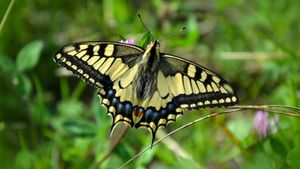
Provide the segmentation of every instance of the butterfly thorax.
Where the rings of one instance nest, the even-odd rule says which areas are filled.
[[[144,54],[143,55],[142,60],[138,63],[139,65],[138,71],[135,78],[133,82],[133,88],[139,102],[143,102],[149,98],[151,98],[154,93],[156,89],[157,84],[157,80],[158,65],[160,54],[159,49],[159,45],[158,40],[154,42],[149,44]]]

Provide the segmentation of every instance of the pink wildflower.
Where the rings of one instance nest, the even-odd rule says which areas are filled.
[[[264,111],[263,111],[260,110],[255,113],[254,122],[254,128],[260,139],[262,139],[266,137],[268,133],[269,128],[270,126],[268,118],[268,113]]]
[[[131,45],[134,45],[135,44],[135,40],[133,39],[128,39],[124,41],[122,40],[119,42],[129,44]]]

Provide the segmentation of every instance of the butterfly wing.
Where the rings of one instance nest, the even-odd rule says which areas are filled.
[[[224,106],[230,106],[238,103],[238,99],[229,83],[219,75],[201,66],[182,58],[166,54],[161,54],[160,57],[156,79],[156,88],[153,94],[141,103],[136,97],[134,90],[137,84],[132,83],[138,72],[139,66],[138,62],[140,62],[145,50],[137,46],[113,42],[82,42],[68,45],[59,50],[54,57],[55,62],[71,71],[85,81],[99,89],[98,94],[101,98],[101,102],[107,109],[108,114],[112,116],[112,130],[117,123],[122,122],[137,127],[146,127],[150,129],[152,134],[152,144],[157,130],[160,126],[165,126],[169,121],[175,121],[177,116],[182,114],[184,109]],[[138,117],[139,113],[143,116],[137,122],[133,117]]]
[[[175,103],[179,106],[184,109],[198,108],[230,106],[234,105],[238,103],[238,99],[232,87],[224,78],[210,70],[202,66],[192,62],[176,56],[165,54],[161,56],[160,69],[168,85],[168,92],[173,95],[173,99]],[[166,92],[163,88],[158,85],[158,90]],[[158,79],[159,82],[163,80]]]
[[[133,110],[133,106],[132,101],[135,97],[128,97],[132,95],[132,86],[130,84],[136,73],[136,63],[140,61],[144,52],[144,49],[140,47],[123,43],[111,42],[81,42],[68,45],[60,49],[54,56],[54,61],[58,63],[61,66],[66,68],[88,83],[97,88],[99,88],[98,94],[101,99],[101,104],[105,106],[107,109],[108,114],[112,116],[113,120],[112,129],[119,121],[124,121],[132,126],[133,123],[131,114]],[[122,90],[115,87],[120,83],[125,84],[126,88]],[[116,94],[120,94],[121,97],[115,97]],[[124,93],[121,96],[120,91]]]
[[[154,138],[157,129],[161,126],[166,126],[167,123],[171,121],[175,121],[177,117],[182,114],[183,110],[188,109],[196,109],[208,107],[224,107],[233,105],[238,103],[238,99],[232,87],[225,79],[208,69],[195,63],[179,57],[167,54],[160,54],[159,68],[157,76],[157,89],[150,100],[144,116],[136,126],[144,126],[151,129],[152,134]]]
[[[128,70],[135,65],[136,61],[140,58],[144,51],[144,49],[137,46],[114,42],[81,42],[79,43],[70,44],[60,49],[54,56],[54,61],[58,63],[61,66],[66,68],[71,71],[85,81],[94,86],[98,88],[102,88],[105,86],[111,86],[113,81],[124,74]]]

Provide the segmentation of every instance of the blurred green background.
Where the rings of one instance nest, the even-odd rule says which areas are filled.
[[[186,0],[163,1],[159,0],[148,1],[96,0],[85,1],[75,0],[70,1],[56,0],[16,0],[7,16],[6,21],[0,29],[0,169],[16,168],[20,169],[39,168],[117,168],[151,143],[151,134],[145,129],[130,129],[106,161],[100,167],[98,163],[108,151],[110,143],[109,134],[111,119],[107,116],[104,108],[100,106],[96,91],[77,78],[58,70],[58,66],[53,61],[52,56],[59,48],[69,43],[86,40],[112,40],[119,41],[121,36],[139,41],[146,31],[136,15],[141,14],[144,21],[156,38],[161,39],[162,51],[189,59],[216,71],[233,84],[240,98],[241,104],[279,104],[300,107],[300,0],[284,0],[202,0],[198,1]],[[300,168],[300,119],[294,117],[280,116],[271,113],[266,120],[268,124],[268,135],[261,138],[254,128],[255,111],[244,111],[207,120],[180,131],[155,147],[130,164],[125,168],[208,168],[213,169],[236,168],[262,169],[285,168]],[[171,124],[164,130],[168,132],[218,109],[187,111],[182,118]],[[10,2],[9,0],[0,0],[0,19],[4,17]],[[187,27],[184,32],[178,31],[183,27]],[[158,139],[164,134],[159,133]]]

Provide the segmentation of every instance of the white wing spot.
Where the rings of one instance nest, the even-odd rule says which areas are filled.
[[[194,103],[190,105],[191,108],[195,108],[197,105]]]
[[[88,45],[81,45],[79,46],[80,50],[83,50],[88,48]]]
[[[213,81],[217,83],[218,85],[220,81],[220,80],[221,79],[215,76],[212,76]]]
[[[193,79],[191,79],[191,83],[192,89],[194,94],[198,94],[199,92],[199,90],[196,83]]]
[[[174,110],[178,113],[182,112],[183,110],[181,108],[177,108]]]
[[[223,86],[225,89],[226,90],[230,93],[233,93],[233,89],[231,88],[232,87],[227,84],[224,84]]]
[[[196,67],[194,65],[190,64],[188,68],[188,72],[187,73],[189,77],[194,78],[196,73]]]
[[[206,91],[206,89],[203,83],[199,81],[196,81],[199,89],[201,93],[205,93]]]
[[[74,50],[69,52],[66,54],[73,56],[77,54],[78,52]]]
[[[207,92],[213,92],[213,90],[211,86],[212,85],[207,84],[209,85],[206,86]]]
[[[175,95],[184,94],[185,92],[183,84],[183,79],[181,74],[179,73],[177,73],[173,78],[172,76],[172,80],[176,91]]]
[[[71,66],[72,65],[70,61],[68,61],[65,63],[69,66]]]
[[[105,63],[103,63],[101,67],[100,66],[99,71],[103,74],[105,74],[110,67],[114,60],[114,58],[108,58]]]
[[[206,105],[210,104],[210,102],[211,101],[207,100],[203,103]]]
[[[79,58],[83,57],[86,53],[88,51],[84,50],[80,52],[75,55]],[[68,54],[71,55],[72,55],[70,51]],[[76,52],[76,51],[75,50],[75,52]]]
[[[104,98],[102,101],[102,103],[106,105],[110,105],[110,101],[108,99]]]
[[[161,97],[165,97],[169,92],[168,85],[166,85],[166,79],[161,71],[159,71],[157,77],[157,86],[159,93]]]
[[[97,45],[93,47],[94,56],[95,55],[99,55],[99,53],[98,53],[100,49],[100,45]]]
[[[185,91],[187,95],[189,95],[193,93],[192,88],[190,83],[190,79],[186,76],[183,77],[184,83]]]
[[[111,57],[114,51],[114,45],[110,44],[106,46],[105,50],[104,55],[109,57],[110,55]]]
[[[196,105],[201,106],[203,105],[203,102],[197,102],[199,103]]]
[[[200,81],[204,82],[205,81],[207,77],[207,73],[203,70],[201,73],[201,77]]]
[[[100,57],[98,56],[94,56],[90,58],[87,62],[89,65],[93,65],[94,63],[100,59]]]
[[[189,107],[188,104],[184,104],[180,105],[180,107],[184,109]]]
[[[86,56],[82,57],[82,60],[85,61],[86,61],[90,58],[89,55],[84,55]]]
[[[218,104],[218,101],[217,100],[213,100],[212,103],[213,104]]]
[[[216,84],[217,83],[211,82],[211,85],[214,91],[215,92],[216,92],[220,91]]]
[[[77,66],[75,65],[70,66],[73,68],[71,69],[77,70]]]
[[[231,100],[228,96],[225,101],[227,102],[225,103],[230,103],[231,101]]]
[[[98,70],[103,63],[106,59],[104,56],[103,58],[102,58],[96,62],[93,66],[95,70]]]
[[[63,48],[63,52],[66,53],[70,54],[68,53],[75,50],[75,48],[74,46],[73,46],[67,46]],[[77,51],[75,51],[75,52],[76,52]]]
[[[92,83],[94,83],[96,81],[92,78],[91,78],[88,80]]]
[[[233,103],[234,102],[238,101],[237,100],[237,99],[234,95],[232,98]]]
[[[59,54],[56,55],[56,58],[59,59],[63,56],[59,53]]]

